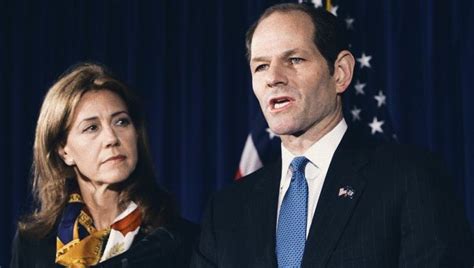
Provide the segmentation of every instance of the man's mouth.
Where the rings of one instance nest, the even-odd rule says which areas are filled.
[[[270,99],[270,111],[273,112],[278,112],[283,110],[288,106],[289,106],[294,99],[291,98],[286,96],[282,96],[284,97],[279,97]]]

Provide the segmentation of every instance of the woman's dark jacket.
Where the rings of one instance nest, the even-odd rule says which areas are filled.
[[[144,234],[140,232],[136,237],[131,247],[124,253],[116,256],[101,263],[94,267],[181,267],[189,267],[191,253],[195,238],[198,234],[198,229],[196,225],[184,220],[180,220],[175,222],[172,228],[159,228],[149,234]],[[60,265],[55,264],[56,240],[56,230],[55,230],[40,240],[36,240],[26,239],[17,233],[13,241],[11,265],[12,268],[21,267],[35,268],[64,267]]]

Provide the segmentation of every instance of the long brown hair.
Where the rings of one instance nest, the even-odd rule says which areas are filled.
[[[71,192],[77,188],[75,174],[72,167],[66,165],[58,154],[58,148],[64,145],[71,125],[74,110],[84,93],[91,90],[110,90],[122,98],[127,106],[129,113],[138,133],[138,160],[136,168],[125,182],[120,195],[120,205],[124,205],[130,201],[136,202],[142,211],[143,222],[142,226],[144,231],[147,232],[158,226],[168,223],[175,214],[170,197],[166,192],[157,187],[153,170],[144,121],[144,117],[136,98],[123,83],[118,80],[102,65],[91,63],[81,63],[73,66],[62,75],[48,91],[42,105],[37,123],[33,151],[33,161],[32,168],[33,174],[32,189],[35,209],[32,213],[24,217],[19,223],[19,231],[24,235],[35,238],[41,238],[50,232],[58,220]]]

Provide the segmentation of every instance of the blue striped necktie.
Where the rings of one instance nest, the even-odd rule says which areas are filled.
[[[308,187],[304,173],[305,167],[309,160],[304,157],[295,157],[291,163],[292,173],[291,182],[280,207],[276,239],[276,251],[278,262],[278,267],[300,267],[303,255],[306,239],[307,211]]]

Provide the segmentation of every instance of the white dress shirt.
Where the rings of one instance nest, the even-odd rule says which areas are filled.
[[[308,196],[307,225],[306,236],[308,236],[311,224],[322,188],[330,164],[335,151],[347,129],[347,124],[343,118],[333,129],[310,147],[302,156],[305,156],[309,161],[305,168],[305,175],[308,186]],[[295,157],[297,157],[287,150],[282,143],[281,147],[282,157],[282,167],[278,205],[277,224],[281,205],[286,192],[288,189],[291,181],[292,173],[290,166],[290,164]]]

